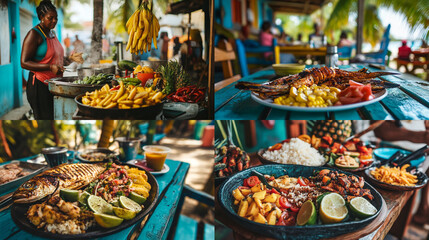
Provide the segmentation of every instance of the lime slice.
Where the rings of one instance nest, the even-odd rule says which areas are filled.
[[[345,202],[342,196],[337,193],[331,193],[323,197],[320,208],[319,212],[321,219],[323,223],[336,223],[340,222],[347,217],[348,213],[347,206],[346,208]]]
[[[119,207],[119,201],[116,199],[112,201],[111,200],[110,204],[115,207]]]
[[[317,217],[316,210],[314,204],[313,205],[312,201],[308,200],[302,205],[298,213],[297,218],[297,225],[301,226],[304,225],[314,225],[316,221]]]
[[[80,204],[85,205],[83,206],[87,206],[88,201],[87,203],[87,201],[90,195],[88,192],[84,191],[81,193],[80,194],[78,200]]]
[[[116,216],[123,219],[128,220],[133,219],[136,215],[137,213],[128,209],[125,208],[113,207],[113,210]]]
[[[123,219],[115,216],[105,214],[95,213],[94,214],[94,218],[99,225],[104,228],[111,228],[115,227],[119,225],[123,222]]]
[[[124,208],[128,209],[135,212],[139,212],[143,209],[142,208],[139,204],[132,200],[124,196],[120,196],[119,201],[120,206]]]
[[[147,200],[145,197],[134,192],[131,192],[129,196],[130,199],[141,205],[142,204]]]
[[[65,189],[61,189],[60,192],[60,197],[64,200],[70,202],[74,202],[78,201],[79,195],[79,191],[77,190]]]
[[[111,205],[102,198],[94,195],[90,195],[92,196],[89,196],[87,201],[88,203],[89,208],[94,212],[96,213],[113,214],[113,212],[112,205]]]
[[[353,213],[357,216],[361,218],[365,218],[369,217],[373,215],[377,212],[377,210],[369,201],[362,197],[355,197],[357,198],[353,198],[350,202],[350,208]]]

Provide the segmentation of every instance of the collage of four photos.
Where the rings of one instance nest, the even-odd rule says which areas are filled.
[[[275,239],[298,240],[336,239],[383,240],[429,240],[429,1],[363,0],[0,0],[0,100],[0,239],[11,240],[67,239],[130,240],[268,240]]]

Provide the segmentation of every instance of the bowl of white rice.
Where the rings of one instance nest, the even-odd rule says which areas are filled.
[[[291,138],[290,142],[286,142],[282,143],[282,147],[278,150],[274,150],[262,149],[258,151],[258,156],[260,160],[263,164],[292,164],[310,166],[323,166],[326,162],[325,158],[314,148],[308,143],[301,140],[297,138]]]

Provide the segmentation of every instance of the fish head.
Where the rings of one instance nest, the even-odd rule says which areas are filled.
[[[58,184],[58,180],[54,178],[33,178],[26,182],[21,185],[14,193],[12,197],[15,203],[30,203],[35,202],[42,199],[47,196],[53,194],[57,189]]]

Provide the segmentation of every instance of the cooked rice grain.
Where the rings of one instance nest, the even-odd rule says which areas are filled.
[[[278,150],[270,151],[265,151],[262,156],[268,160],[284,164],[293,164],[311,166],[320,166],[324,164],[325,160],[323,156],[315,149],[308,143],[301,140],[297,138],[292,138],[289,143],[283,143],[282,148]]]

